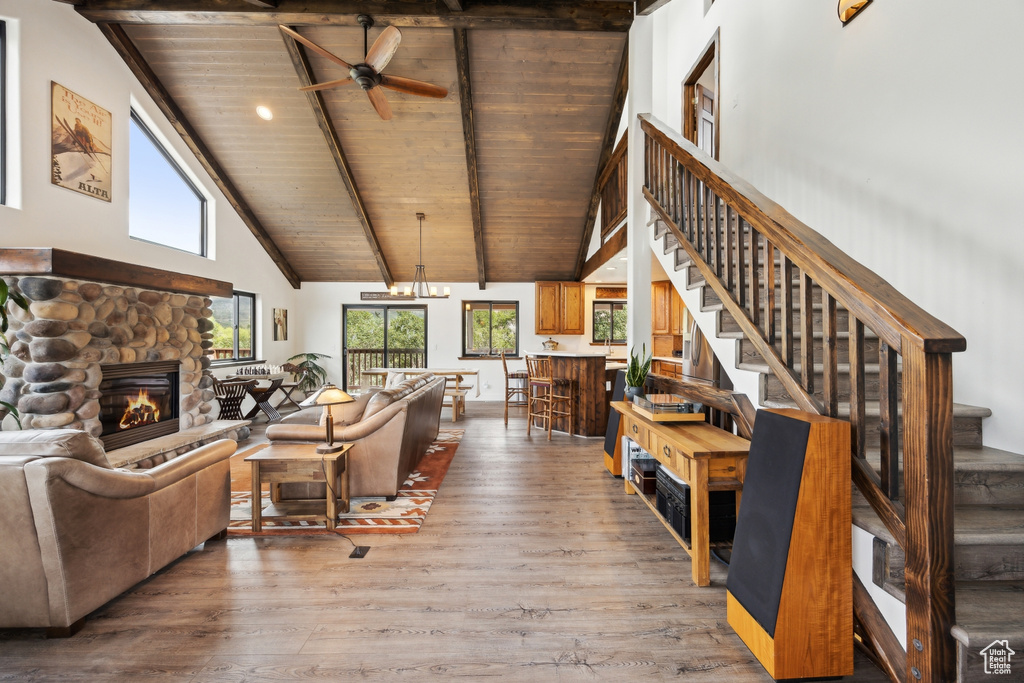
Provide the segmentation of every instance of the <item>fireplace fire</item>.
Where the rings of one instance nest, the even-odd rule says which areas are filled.
[[[103,429],[100,438],[108,450],[118,448],[179,431],[179,363],[175,361],[158,362],[102,365],[103,378],[100,384],[100,419]]]
[[[129,400],[119,424],[120,429],[124,430],[143,425],[160,422],[160,408],[149,399],[148,389],[141,389],[137,397]]]

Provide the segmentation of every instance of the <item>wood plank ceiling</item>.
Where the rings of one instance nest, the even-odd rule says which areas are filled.
[[[439,282],[496,282],[576,279],[592,225],[592,199],[600,160],[609,154],[625,91],[621,72],[633,3],[608,1],[568,2],[420,0],[375,3],[217,0],[79,0],[78,12],[98,24],[161,105],[194,147],[206,150],[207,161],[252,228],[295,287],[302,281],[411,281],[419,261],[416,212],[424,212],[422,261],[430,278]],[[304,68],[316,83],[348,76],[340,66],[296,44],[277,29],[282,22],[351,64],[363,61],[363,31],[354,20],[360,11],[375,15],[370,42],[389,24],[401,28],[402,42],[384,73],[430,82],[448,89],[448,96],[439,100],[386,91],[394,116],[382,122],[359,87],[353,84],[322,91],[322,99],[299,92]],[[273,121],[263,121],[254,113],[260,103],[274,111]]]

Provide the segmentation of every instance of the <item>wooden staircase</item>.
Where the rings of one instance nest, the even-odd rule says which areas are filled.
[[[909,652],[904,653],[890,633],[867,633],[872,605],[858,610],[861,636],[894,680],[989,680],[980,651],[995,640],[1007,640],[1020,659],[1013,673],[1024,678],[1024,456],[982,446],[982,421],[992,413],[986,408],[952,403],[951,365],[930,377],[921,373],[921,357],[913,359],[914,372],[905,372],[909,345],[905,329],[899,346],[877,317],[918,318],[917,329],[939,334],[910,341],[937,354],[930,366],[945,366],[950,351],[963,350],[953,331],[883,290],[889,286],[872,273],[850,266],[825,239],[822,253],[809,258],[800,249],[813,242],[806,227],[650,117],[640,117],[647,136],[645,194],[658,216],[654,229],[674,270],[673,280],[696,293],[701,310],[715,315],[715,337],[736,341],[736,371],[757,374],[758,404],[764,407],[797,407],[852,420],[854,440],[854,524],[874,535],[873,582],[907,605]],[[846,281],[819,280],[814,258],[836,259]],[[904,482],[909,440],[916,487],[909,499]],[[907,556],[928,566],[911,573],[912,600],[908,601]],[[925,421],[944,426],[927,437],[919,433]],[[922,553],[920,521],[928,527]],[[931,479],[931,488],[921,489],[921,476]],[[795,236],[793,249],[779,245]],[[904,415],[908,395],[914,408]],[[927,403],[927,414],[914,416]]]

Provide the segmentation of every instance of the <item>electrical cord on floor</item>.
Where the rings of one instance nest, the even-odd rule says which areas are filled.
[[[349,557],[352,558],[360,558],[365,557],[366,553],[370,550],[370,546],[359,546],[350,538],[346,535],[335,532],[337,535],[346,540],[353,546],[353,550]],[[321,469],[327,489],[327,493],[332,496],[337,500],[337,495],[327,475],[325,462],[326,458],[326,454],[322,454],[321,463]]]

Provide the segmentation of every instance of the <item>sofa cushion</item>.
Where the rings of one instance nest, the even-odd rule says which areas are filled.
[[[374,394],[367,403],[360,420],[364,420],[374,415],[384,408],[391,404],[395,399],[395,390],[382,390]]]
[[[107,469],[111,468],[101,442],[90,434],[81,430],[65,429],[33,430],[0,432],[0,455],[12,455],[46,457],[67,457],[83,461]]]

